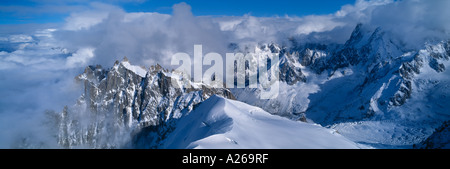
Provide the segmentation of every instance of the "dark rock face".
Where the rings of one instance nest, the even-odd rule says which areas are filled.
[[[445,71],[445,67],[444,64],[438,62],[437,59],[433,58],[431,58],[429,62],[429,66],[432,68],[437,72],[441,72]]]
[[[425,140],[419,144],[413,146],[413,148],[420,149],[449,149],[450,147],[450,121],[445,121],[440,127],[436,128],[432,135],[430,136]]]
[[[292,66],[290,62],[288,62],[282,61],[284,62],[280,62],[280,75],[279,77],[281,81],[285,82],[290,85],[296,84],[298,82],[306,82],[306,78],[303,74],[300,68]]]

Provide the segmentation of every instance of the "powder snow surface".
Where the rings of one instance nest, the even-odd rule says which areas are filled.
[[[186,116],[180,119],[175,129],[168,137],[164,145],[165,148],[228,148],[266,148],[270,149],[275,148],[344,148],[346,149],[359,148],[357,144],[349,140],[337,133],[333,130],[324,128],[318,125],[297,121],[293,121],[279,116],[273,115],[259,108],[241,102],[230,100],[214,95],[202,103],[193,111]]]
[[[127,69],[133,72],[142,77],[145,77],[147,72],[146,70],[139,66],[131,65],[129,62],[125,61],[126,62],[121,62],[122,65]]]

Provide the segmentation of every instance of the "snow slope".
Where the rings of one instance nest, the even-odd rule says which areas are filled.
[[[139,66],[132,65],[128,62],[130,61],[124,61],[120,63],[127,69],[133,72],[142,77],[145,77],[147,72],[145,69]]]
[[[278,148],[343,148],[347,149],[360,148],[357,144],[349,140],[337,133],[333,130],[324,128],[318,125],[296,121],[270,114],[260,108],[256,107],[237,101],[227,99],[214,95],[202,103],[178,122],[174,131],[168,135],[164,144],[161,148],[199,148],[197,149],[210,148]]]

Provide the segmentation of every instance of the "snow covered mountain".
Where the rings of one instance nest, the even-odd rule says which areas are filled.
[[[230,45],[235,52],[252,52],[259,54],[278,53],[280,58],[277,65],[280,69],[280,90],[277,99],[259,99],[260,89],[242,88],[222,89],[210,88],[203,84],[185,80],[181,74],[169,71],[157,65],[148,69],[130,64],[126,57],[122,62],[117,61],[111,69],[104,69],[100,65],[87,67],[83,73],[75,78],[84,85],[84,92],[75,105],[66,108],[60,113],[53,116],[56,122],[58,144],[65,148],[248,148],[368,148],[414,148],[432,148],[440,139],[439,147],[444,147],[449,144],[447,135],[437,131],[446,131],[437,128],[450,119],[450,70],[450,41],[431,42],[418,49],[410,49],[381,28],[373,28],[358,23],[346,44],[303,43],[294,38],[289,39],[290,45],[282,45],[271,43],[252,46],[241,44]],[[170,83],[172,79],[176,79],[179,88]],[[194,88],[186,88],[187,84]],[[253,73],[246,70],[246,74]],[[280,136],[275,138],[270,135]]]
[[[379,27],[374,29],[364,25],[358,24],[345,44],[302,44],[293,38],[291,46],[283,46],[275,44],[265,44],[254,47],[252,52],[261,53],[268,52],[279,53],[280,59],[281,80],[279,98],[270,100],[257,100],[258,89],[237,89],[231,90],[237,99],[252,105],[258,106],[271,113],[287,117],[291,119],[317,123],[327,127],[336,129],[345,136],[357,142],[381,148],[407,148],[425,139],[439,126],[445,121],[450,119],[449,80],[450,75],[448,70],[450,51],[450,41],[431,42],[418,49],[409,49],[399,41]],[[242,50],[250,47],[241,47]]]
[[[100,66],[90,66],[86,68],[84,73],[76,77],[77,81],[84,83],[84,92],[75,105],[70,107],[65,107],[61,114],[56,114],[58,133],[57,137],[59,145],[65,148],[360,148],[357,144],[345,138],[331,129],[326,129],[318,125],[292,121],[278,116],[272,115],[259,108],[237,101],[233,101],[234,97],[227,89],[208,88],[204,84],[187,81],[194,88],[185,88],[186,85],[175,72],[169,72],[158,65],[152,66],[148,72],[142,67],[131,65],[126,58],[121,62],[117,61],[111,69],[104,69]],[[173,79],[177,79],[182,88],[176,88],[169,82]]]
[[[195,105],[215,94],[223,96],[227,98],[234,99],[233,95],[226,89],[218,89],[210,88],[204,85],[182,80],[180,74],[166,70],[158,65],[151,67],[148,71],[140,66],[131,65],[125,57],[121,62],[117,61],[111,69],[103,69],[100,65],[96,66],[89,66],[85,69],[84,73],[76,77],[76,80],[84,84],[84,92],[80,97],[75,105],[70,107],[65,107],[62,113],[58,116],[58,143],[65,148],[81,148],[85,147],[96,148],[120,148],[130,143],[132,136],[143,128],[151,126],[165,126],[167,130],[170,130],[170,119],[174,118],[178,118],[182,116],[182,110],[192,110]],[[171,84],[172,79],[176,80],[179,87],[175,87]],[[192,88],[185,88],[188,82]]]
[[[333,130],[324,128],[318,125],[294,121],[270,114],[259,108],[237,101],[231,100],[215,95],[199,104],[194,110],[178,121],[174,131],[168,135],[166,140],[161,148],[254,148],[350,148],[359,148],[357,144],[349,140],[337,133]]]

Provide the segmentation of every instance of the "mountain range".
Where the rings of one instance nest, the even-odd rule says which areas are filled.
[[[305,43],[293,37],[288,39],[289,44],[261,43],[255,46],[233,43],[229,45],[231,51],[246,53],[253,52],[257,54],[276,53],[280,58],[277,64],[280,71],[280,90],[277,99],[259,99],[260,88],[215,88],[199,82],[194,82],[175,71],[170,71],[157,64],[148,68],[133,65],[125,58],[121,61],[116,61],[112,68],[104,68],[100,65],[86,67],[83,73],[76,77],[76,81],[84,86],[84,91],[74,105],[67,106],[60,112],[49,112],[49,118],[53,121],[55,136],[59,145],[64,148],[440,148],[449,146],[448,125],[450,118],[450,70],[450,41],[430,41],[419,48],[410,48],[381,27],[373,28],[359,23],[344,44]],[[245,74],[251,73],[248,68]]]

